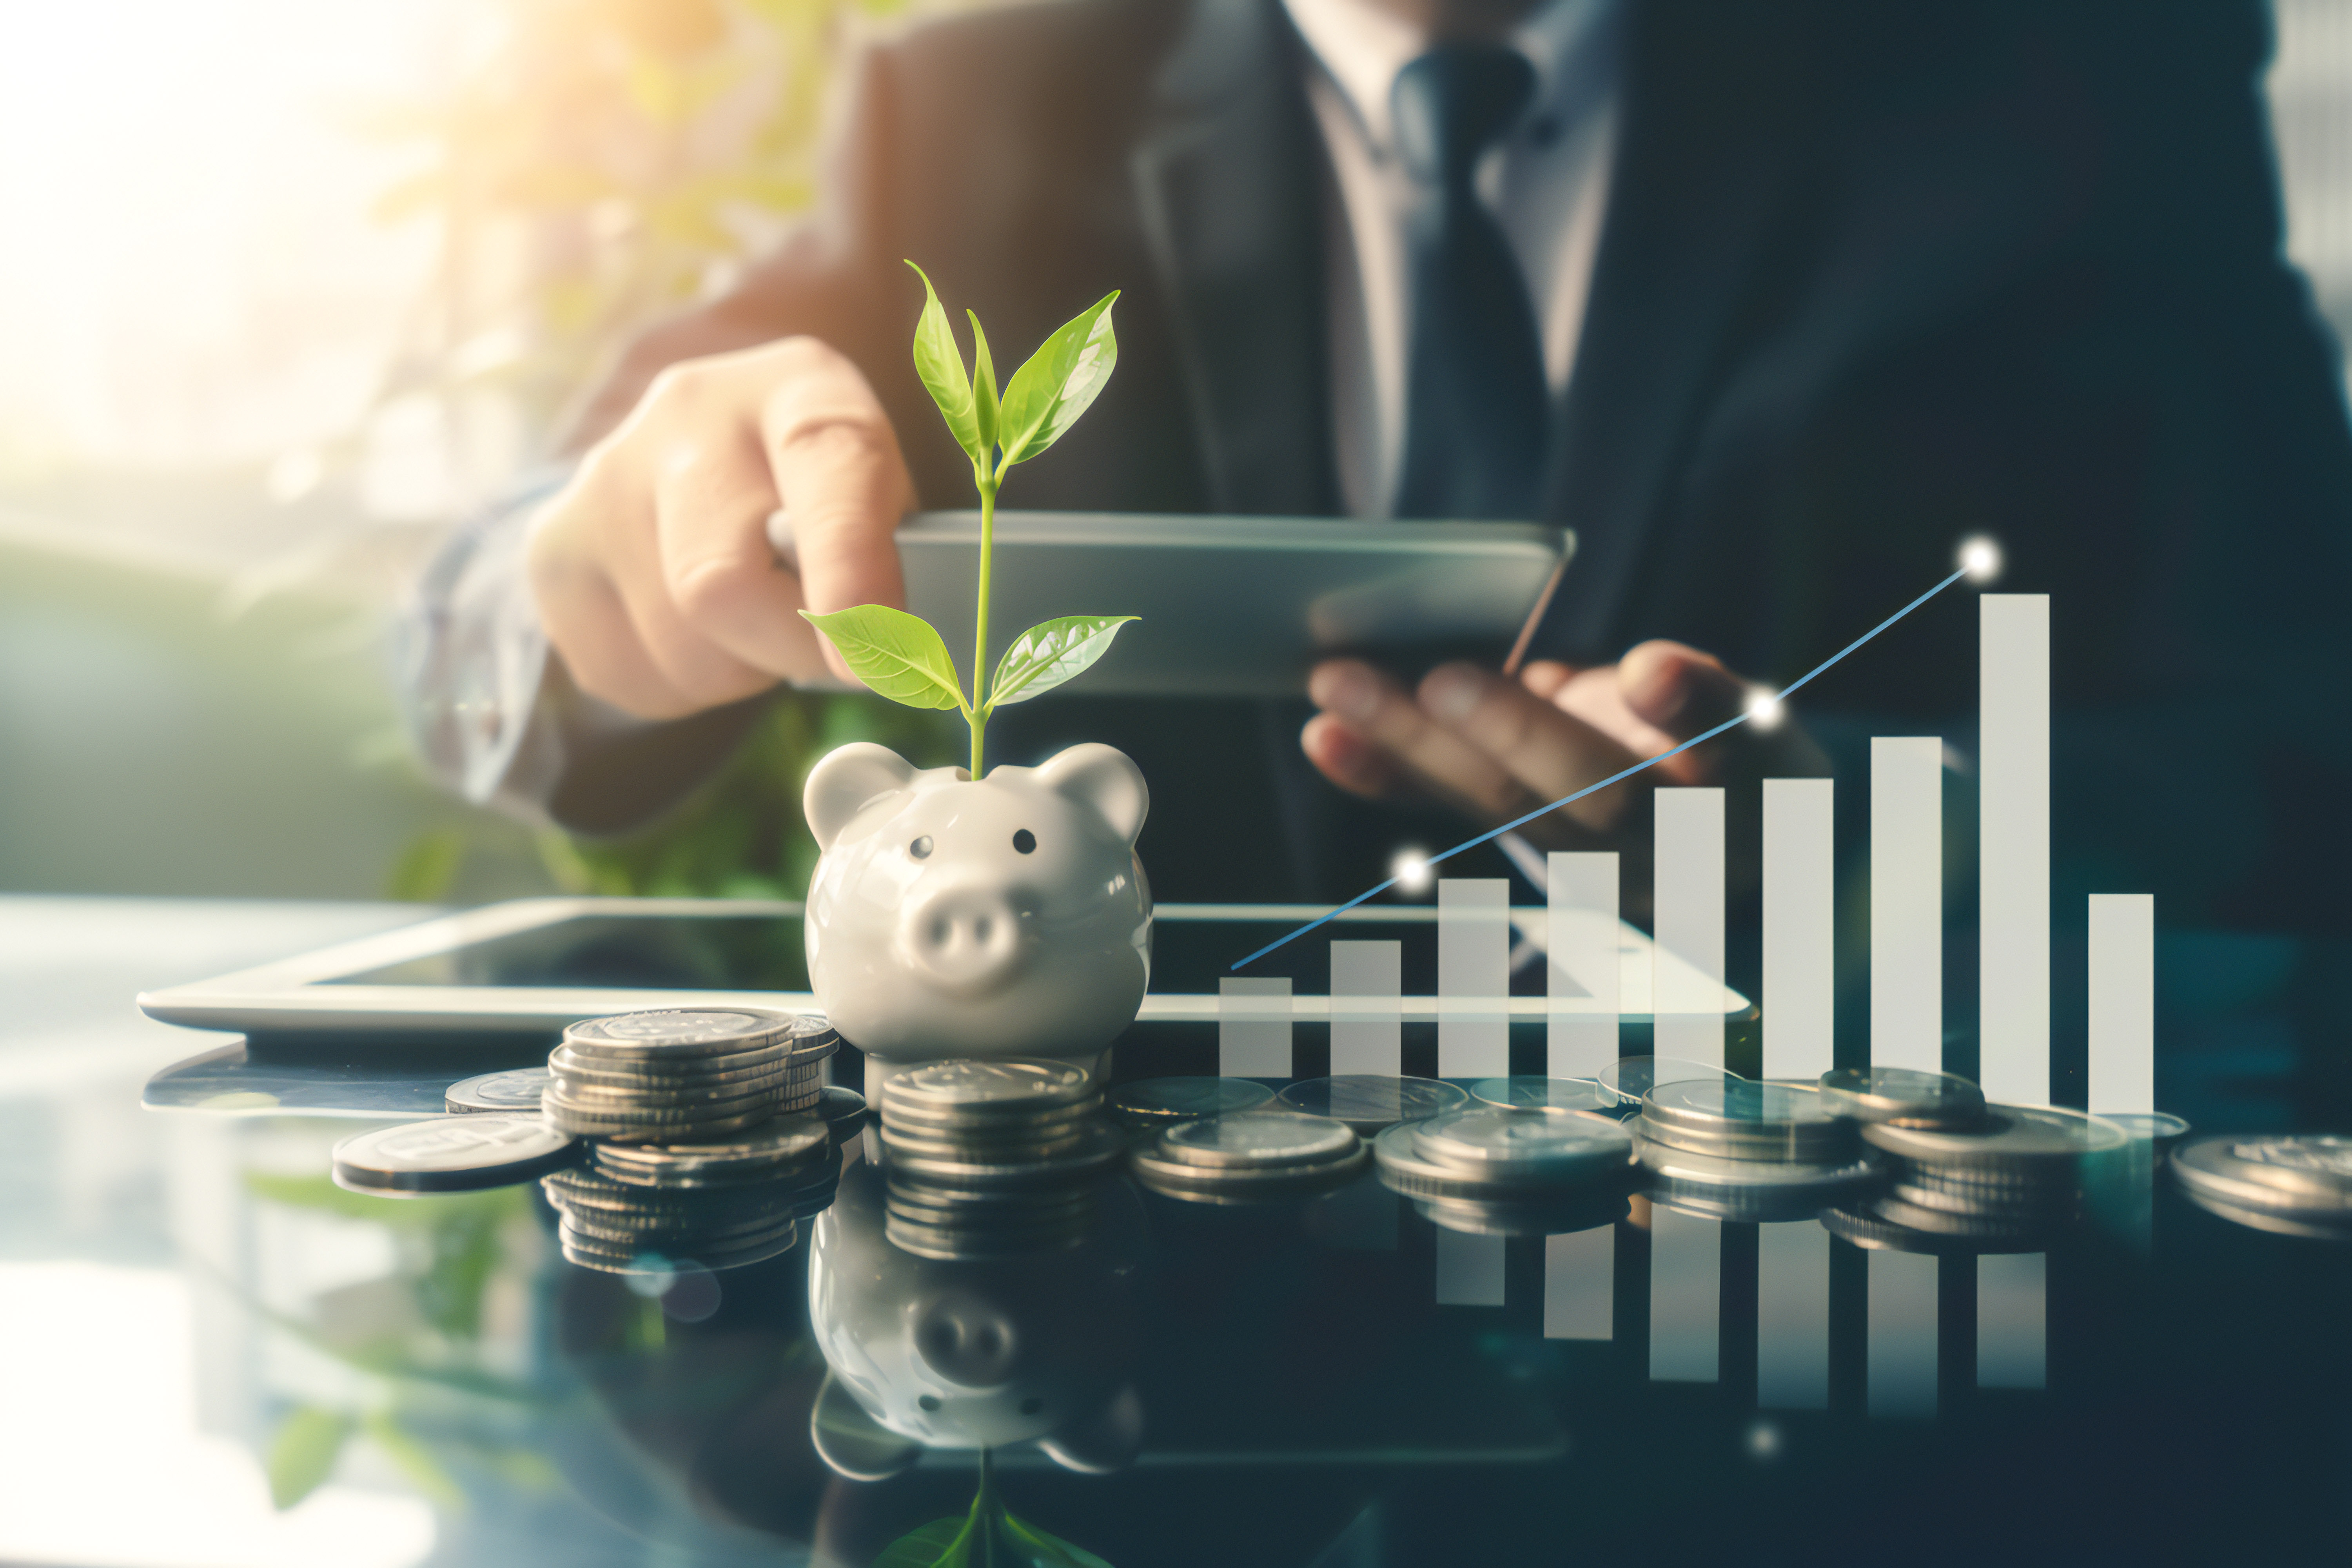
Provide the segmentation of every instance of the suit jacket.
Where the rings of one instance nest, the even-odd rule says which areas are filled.
[[[1799,675],[1942,577],[1962,535],[1990,531],[2007,547],[2005,590],[2052,593],[2060,777],[2054,835],[2104,886],[2158,889],[2173,915],[2336,921],[2347,742],[2313,722],[2352,669],[2342,606],[2352,578],[2352,456],[2335,349],[2281,248],[2281,213],[2258,79],[2270,40],[2258,0],[2060,0],[1900,7],[1865,0],[1627,0],[1617,163],[1573,378],[1557,410],[1546,509],[1581,545],[1535,651],[1593,662],[1652,636],[1687,640],[1761,680]],[[1287,513],[1336,512],[1325,321],[1325,160],[1301,90],[1301,47],[1275,0],[1066,0],[933,23],[870,53],[857,75],[828,209],[729,297],[646,335],[593,406],[589,435],[619,418],[660,365],[793,332],[818,334],[859,362],[891,412],[926,506],[969,505],[969,472],[914,375],[908,349],[920,289],[899,258],[922,261],[950,304],[976,306],[1008,361],[1086,302],[1118,288],[1119,369],[1086,420],[1011,482],[1021,507]],[[1399,838],[1448,831],[1363,808],[1312,777],[1295,745],[1303,706],[1113,702],[1064,694],[997,720],[1005,761],[1082,736],[1128,745],[1155,784],[1145,852],[1165,896],[1346,896],[1376,879]],[[1957,588],[1811,689],[1800,710],[1830,738],[1934,726],[1967,749],[1975,689],[1975,605]],[[650,771],[636,752],[583,752],[550,795],[560,817],[612,826],[686,784],[697,763]],[[693,721],[700,756],[718,751],[740,712]]]

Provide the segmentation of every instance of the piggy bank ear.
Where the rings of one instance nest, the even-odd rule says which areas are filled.
[[[1099,1411],[1085,1420],[1059,1430],[1038,1443],[1041,1450],[1066,1468],[1087,1474],[1110,1474],[1131,1463],[1141,1444],[1144,1425],[1142,1404],[1134,1387],[1127,1385]]]
[[[919,1444],[879,1426],[828,1371],[822,1385],[811,1416],[811,1437],[816,1452],[828,1468],[849,1479],[866,1483],[887,1479],[912,1467],[922,1452]]]
[[[854,742],[836,749],[820,760],[809,774],[803,795],[804,817],[821,849],[829,849],[842,830],[863,808],[879,797],[905,787],[918,771],[888,748],[869,742]]]
[[[1085,743],[1065,750],[1037,768],[1037,778],[1052,790],[1095,811],[1127,845],[1133,846],[1149,811],[1149,791],[1139,768],[1121,752],[1101,743]]]

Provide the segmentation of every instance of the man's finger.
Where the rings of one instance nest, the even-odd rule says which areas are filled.
[[[1418,692],[1419,705],[1435,722],[1499,763],[1538,801],[1559,799],[1628,766],[1639,758],[1602,732],[1542,699],[1517,682],[1464,662],[1441,666],[1423,679]],[[1564,806],[1562,816],[1581,826],[1600,832],[1613,826],[1623,812],[1627,785],[1620,784]]]
[[[686,622],[744,666],[786,679],[807,679],[827,668],[815,629],[797,613],[803,601],[800,581],[776,561],[765,525],[776,498],[769,465],[754,431],[722,427],[683,437],[656,479],[654,506],[662,577],[669,597]]]
[[[698,706],[667,679],[640,640],[629,615],[610,582],[593,567],[534,549],[530,561],[530,582],[543,629],[578,689],[643,720],[679,718]]]
[[[1334,659],[1318,666],[1310,676],[1309,695],[1316,703],[1367,743],[1386,753],[1394,770],[1489,822],[1507,817],[1534,805],[1525,788],[1507,768],[1432,719],[1410,696],[1371,667],[1351,659]]]

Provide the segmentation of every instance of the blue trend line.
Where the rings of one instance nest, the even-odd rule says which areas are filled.
[[[1423,864],[1431,867],[1479,846],[1588,795],[1612,785],[1748,721],[1754,712],[1754,707],[1669,749],[1426,859]],[[1968,574],[1962,567],[1777,694],[1773,702],[1780,702],[1945,590]],[[1400,879],[1391,878],[1230,965],[1229,972],[1237,971],[1397,885]]]

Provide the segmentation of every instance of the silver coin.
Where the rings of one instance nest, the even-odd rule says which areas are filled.
[[[2009,1190],[1979,1186],[1969,1187],[1908,1180],[1899,1176],[1888,1189],[1888,1195],[1916,1207],[1958,1215],[1989,1216],[2070,1215],[2081,1212],[2085,1195],[2080,1184],[2056,1185],[2044,1190]]]
[[[1852,1128],[1830,1114],[1820,1092],[1811,1086],[1727,1078],[1712,1080],[1682,1080],[1657,1085],[1643,1098],[1639,1134],[1652,1142],[1717,1157],[1830,1163],[1843,1159],[1852,1146]]]
[[[772,1173],[814,1158],[830,1147],[830,1136],[824,1123],[804,1114],[774,1117],[739,1135],[704,1140],[598,1145],[593,1152],[596,1165],[609,1173],[621,1170],[655,1176],[707,1176],[729,1173]]]
[[[932,1158],[988,1163],[1013,1161],[1051,1160],[1093,1145],[1098,1139],[1102,1122],[1091,1119],[1034,1136],[1024,1134],[993,1136],[984,1139],[922,1137],[886,1124],[881,1132],[882,1143],[894,1158]]]
[[[1975,1255],[2029,1252],[2047,1249],[2055,1233],[2043,1230],[2012,1237],[1960,1237],[1909,1227],[1891,1220],[1860,1202],[1850,1200],[1817,1209],[1818,1223],[1832,1235],[1864,1249],[1932,1255]]]
[[[1060,1180],[1109,1163],[1121,1153],[1125,1143],[1114,1129],[1097,1122],[1089,1140],[1082,1147],[1047,1158],[966,1158],[895,1154],[886,1149],[887,1171],[934,1184],[962,1187],[1026,1184]]]
[[[1472,1098],[1484,1103],[1517,1109],[1572,1112],[1612,1110],[1620,1103],[1615,1094],[1601,1088],[1594,1079],[1516,1077],[1477,1079],[1465,1086]]]
[[[1558,1194],[1624,1183],[1631,1175],[1632,1140],[1623,1130],[1599,1121],[1584,1123],[1592,1137],[1589,1157],[1550,1171],[1518,1170],[1496,1164],[1468,1165],[1433,1160],[1422,1152],[1416,1125],[1405,1122],[1383,1131],[1371,1141],[1381,1183],[1412,1197],[1482,1199],[1528,1195],[1535,1193]],[[1511,1115],[1498,1110],[1481,1110],[1471,1115]]]
[[[575,1157],[574,1139],[540,1116],[491,1113],[463,1113],[441,1116],[357,1134],[337,1143],[331,1152],[332,1173],[339,1184],[372,1191],[436,1192],[476,1190],[510,1184],[531,1179]]]
[[[640,1061],[591,1057],[559,1045],[550,1055],[548,1066],[554,1073],[571,1079],[621,1089],[688,1088],[697,1089],[761,1079],[783,1077],[796,1068],[786,1048],[777,1045],[747,1051],[688,1058]],[[803,1070],[822,1071],[821,1067],[812,1064]]]
[[[929,1063],[896,1071],[884,1081],[882,1110],[886,1120],[896,1107],[927,1109],[938,1114],[982,1118],[1026,1114],[1083,1100],[1097,1090],[1087,1072],[1068,1063],[1044,1059],[1010,1058],[994,1060],[955,1059]]]
[[[601,1099],[582,1099],[570,1091],[560,1078],[553,1079],[542,1100],[542,1110],[561,1124],[585,1132],[607,1124],[626,1131],[691,1125],[704,1125],[746,1116],[756,1121],[774,1110],[777,1097],[764,1092],[750,1096],[675,1101],[616,1101]]]
[[[2192,1191],[2239,1207],[2322,1218],[2336,1216],[2352,1219],[2352,1137],[2331,1135],[2210,1137],[2189,1142],[2173,1151],[2170,1159],[2177,1177]]]
[[[1024,1193],[1022,1189],[1000,1190],[989,1195],[995,1201],[979,1204],[954,1201],[901,1183],[893,1183],[886,1195],[886,1211],[919,1222],[952,1228],[983,1229],[999,1226],[1015,1228],[1059,1224],[1089,1215],[1100,1205],[1091,1185],[1070,1192],[1045,1191],[1035,1194],[1035,1201],[1005,1201],[1008,1197]]]
[[[1972,1081],[1952,1075],[1897,1068],[1836,1068],[1821,1076],[1819,1086],[1822,1100],[1832,1114],[1860,1121],[1880,1121],[1921,1128],[1965,1128],[1974,1125],[1983,1115],[1985,1101],[1980,1089]]]
[[[1129,1169],[1147,1184],[1163,1192],[1173,1189],[1294,1194],[1306,1189],[1342,1184],[1353,1179],[1370,1159],[1370,1147],[1360,1138],[1334,1158],[1269,1164],[1202,1165],[1168,1154],[1158,1139],[1137,1146],[1129,1152]]]
[[[940,1138],[987,1138],[1044,1135],[1066,1131],[1093,1121],[1102,1107],[1099,1095],[1092,1095],[1065,1106],[1056,1106],[1016,1115],[999,1115],[979,1118],[937,1115],[929,1109],[886,1103],[881,1120],[886,1130],[896,1129],[916,1136]]]
[[[2125,1131],[2111,1122],[2066,1109],[1988,1104],[1984,1117],[1975,1129],[1955,1131],[1900,1127],[1890,1123],[1865,1123],[1860,1130],[1864,1142],[1906,1161],[1950,1173],[1967,1171],[2058,1179],[2073,1174],[2084,1162],[2118,1153],[2129,1142]]]
[[[789,1207],[771,1213],[688,1215],[670,1213],[618,1211],[585,1205],[562,1208],[562,1223],[579,1235],[611,1243],[657,1247],[669,1242],[699,1243],[716,1246],[743,1244],[761,1238],[796,1223]]]
[[[1639,1105],[1652,1089],[1661,1084],[1685,1081],[1713,1081],[1737,1077],[1717,1066],[1672,1057],[1644,1056],[1622,1058],[1603,1068],[1595,1077],[1599,1086],[1615,1095],[1621,1103]]]
[[[550,1075],[545,1068],[526,1068],[476,1076],[452,1085],[445,1091],[445,1109],[451,1113],[536,1112]]]
[[[1292,1084],[1276,1097],[1276,1105],[1283,1110],[1339,1121],[1366,1135],[1399,1122],[1420,1120],[1469,1104],[1468,1092],[1454,1084],[1432,1079],[1365,1075],[1341,1075]]]
[[[681,1190],[619,1180],[604,1171],[567,1169],[551,1173],[541,1180],[550,1202],[561,1209],[598,1211],[611,1215],[646,1215],[687,1221],[697,1215],[718,1218],[788,1215],[795,1210],[801,1194],[795,1183],[772,1179],[692,1190]]]
[[[1079,1173],[1065,1186],[998,1189],[932,1185],[909,1177],[900,1170],[887,1172],[886,1202],[903,1202],[919,1208],[955,1211],[1089,1205],[1097,1201],[1097,1178],[1091,1173]]]
[[[626,1116],[617,1117],[589,1113],[562,1105],[551,1098],[543,1103],[543,1113],[551,1123],[578,1136],[618,1143],[691,1144],[708,1142],[739,1133],[783,1113],[781,1108],[764,1107],[749,1112],[700,1121],[650,1121]]]
[[[1511,1182],[1576,1182],[1597,1175],[1622,1172],[1630,1160],[1631,1138],[1622,1127],[1598,1119],[1478,1105],[1408,1125],[1414,1152],[1426,1161],[1463,1172]]]
[[[1872,1199],[1869,1208],[1882,1218],[1908,1229],[1963,1241],[2021,1243],[2033,1238],[2052,1237],[2065,1228],[2066,1215],[1989,1212],[1960,1212],[1912,1204],[1897,1194],[1887,1193]]]
[[[1713,1156],[1660,1143],[1644,1136],[1634,1139],[1635,1155],[1644,1171],[1654,1178],[1702,1187],[1752,1186],[1761,1188],[1837,1188],[1880,1180],[1881,1171],[1866,1158],[1821,1162],[1780,1161]]]
[[[1164,1129],[1151,1144],[1155,1154],[1184,1164],[1221,1168],[1276,1166],[1317,1163],[1347,1157],[1359,1142],[1358,1134],[1344,1121],[1279,1110],[1263,1110],[1225,1117],[1181,1122]]]
[[[2098,1114],[2125,1131],[2131,1139],[2153,1144],[2159,1154],[2168,1151],[2190,1133],[2191,1126],[2185,1119],[2173,1114],[2155,1111],[2131,1112],[2103,1111]]]
[[[962,1233],[911,1223],[894,1214],[886,1215],[885,1234],[889,1242],[902,1251],[930,1259],[953,1262],[1017,1258],[1068,1250],[1082,1245],[1091,1234],[1091,1227],[1082,1225],[1069,1229],[1030,1234]]]
[[[1420,1195],[1410,1198],[1416,1211],[1440,1227],[1464,1234],[1505,1237],[1549,1236],[1572,1234],[1609,1225],[1626,1216],[1631,1207],[1622,1183],[1605,1188],[1566,1194],[1479,1199],[1448,1196]]]
[[[659,1009],[589,1018],[566,1027],[562,1043],[580,1055],[626,1059],[719,1055],[772,1045],[786,1038],[793,1025],[793,1015],[745,1009]]]
[[[625,1274],[661,1274],[672,1272],[676,1263],[692,1263],[713,1272],[746,1267],[773,1259],[791,1250],[798,1242],[798,1226],[796,1222],[755,1243],[740,1247],[667,1250],[604,1242],[558,1231],[566,1262],[604,1272]]]
[[[725,1093],[623,1093],[592,1085],[582,1085],[559,1074],[552,1074],[543,1100],[589,1114],[641,1115],[648,1119],[686,1119],[699,1114],[730,1114],[773,1103],[780,1098],[776,1085],[758,1083],[734,1087]]]
[[[1272,1089],[1247,1079],[1201,1077],[1171,1077],[1136,1081],[1114,1086],[1107,1094],[1106,1107],[1114,1118],[1131,1126],[1159,1125],[1172,1121],[1238,1113],[1267,1104],[1276,1098]]]
[[[2184,1187],[2185,1194],[2194,1205],[2234,1224],[2268,1233],[2341,1244],[2352,1242],[2352,1219],[2231,1203],[2219,1195],[2192,1187]]]

